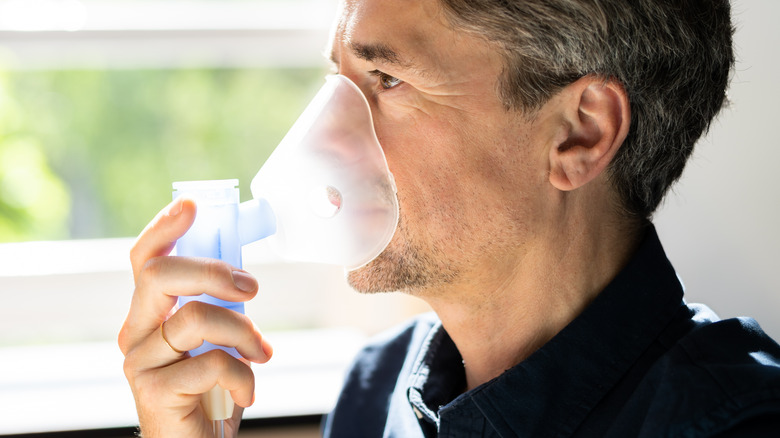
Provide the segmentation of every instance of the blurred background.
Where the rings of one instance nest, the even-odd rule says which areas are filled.
[[[135,236],[169,198],[171,180],[236,178],[250,180],[321,84],[326,68],[322,55],[334,2],[279,1],[131,1],[0,1],[0,30],[20,29],[28,32],[4,32],[0,38],[0,222],[0,241],[58,240]],[[63,10],[57,15],[41,11],[55,6]],[[302,11],[308,19],[295,20]]]
[[[171,198],[171,182],[181,180],[239,178],[244,201],[249,198],[248,183],[320,86],[328,68],[323,55],[336,0],[0,0],[0,301],[0,412],[14,412],[16,420],[0,419],[0,434],[133,425],[132,398],[121,375],[121,358],[114,340],[129,305],[132,288],[127,253],[133,238]],[[774,22],[780,14],[780,3],[761,0],[734,1],[738,62],[730,93],[731,103],[698,146],[684,175],[654,219],[669,256],[686,286],[688,301],[706,303],[723,317],[751,315],[775,338],[780,338],[780,277],[776,274],[780,266],[780,196],[774,190],[780,151],[775,132],[780,86],[780,32]],[[427,308],[416,299],[396,294],[365,297],[349,291],[338,268],[309,265],[268,265],[260,248],[249,247],[245,254],[245,266],[262,280],[261,295],[248,306],[248,312],[276,343],[277,366],[255,370],[272,393],[273,381],[297,381],[311,393],[311,406],[260,399],[248,418],[318,415],[332,404],[344,367],[365,338]],[[94,389],[94,397],[111,398],[102,414],[76,420],[61,407],[74,396],[66,391],[43,404],[25,387],[66,388],[75,384]],[[310,380],[314,369],[332,371],[314,380],[327,381],[319,397]],[[319,351],[326,363],[312,361],[300,351]],[[320,351],[324,343],[338,346],[331,357]],[[285,380],[273,373],[299,369]],[[40,421],[42,410],[53,421],[47,425]]]
[[[776,105],[780,98],[780,29],[772,23],[780,14],[780,3],[761,0],[732,0],[737,62],[729,93],[730,104],[713,124],[708,135],[699,142],[680,182],[675,186],[654,219],[668,256],[685,284],[687,301],[707,304],[723,318],[747,315],[754,317],[777,341],[780,337],[780,194],[775,189],[780,174],[776,168],[780,160],[780,141],[775,131],[780,113]]]
[[[74,436],[131,436],[136,419],[133,398],[122,373],[122,358],[115,341],[133,292],[128,253],[134,238],[155,214],[170,201],[173,181],[238,178],[244,200],[250,199],[249,182],[323,83],[329,67],[324,56],[330,25],[336,11],[336,0],[0,0],[0,301],[0,435],[77,431]],[[256,369],[258,400],[245,414],[244,436],[259,424],[264,436],[317,436],[320,416],[331,409],[349,362],[368,337],[428,308],[419,301],[402,295],[360,296],[349,289],[339,266],[269,264],[261,243],[244,247],[244,267],[261,279],[261,294],[247,305],[247,312],[275,347],[274,361]]]

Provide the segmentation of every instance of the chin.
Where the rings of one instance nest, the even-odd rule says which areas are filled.
[[[398,229],[385,250],[369,263],[359,268],[347,272],[346,276],[349,286],[361,293],[402,292],[417,296],[423,291],[439,285],[449,283],[457,276],[457,272],[451,268],[451,264],[438,260],[422,247],[414,244],[413,240],[409,238],[403,221],[399,220]]]
[[[417,252],[406,246],[403,251],[394,250],[389,247],[375,259],[363,267],[347,272],[348,284],[355,290],[362,293],[401,292],[416,295],[432,286],[447,283],[449,279],[453,277],[453,272],[445,272],[439,269],[433,269],[434,265],[426,263],[427,259],[421,258]]]
[[[346,276],[349,286],[357,292],[369,294],[369,293],[392,292],[397,288],[387,287],[387,274],[382,274],[388,270],[382,268],[382,263],[380,259],[384,253],[367,264],[361,267],[347,272]]]
[[[406,265],[410,255],[408,246],[400,243],[406,241],[400,236],[403,232],[401,224],[386,248],[376,257],[368,263],[356,269],[348,271],[346,277],[350,287],[358,292],[367,294],[398,291],[404,289],[403,277],[408,269]]]

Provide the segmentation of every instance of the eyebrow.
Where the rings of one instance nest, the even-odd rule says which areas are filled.
[[[347,44],[352,53],[358,58],[370,62],[393,65],[410,71],[422,77],[431,77],[431,72],[424,68],[420,64],[404,58],[395,50],[387,44],[379,43],[362,43],[351,41]],[[330,59],[333,64],[338,66],[338,61],[335,57],[335,53],[331,52]]]
[[[402,62],[400,57],[396,51],[387,45],[383,44],[365,44],[354,42],[350,42],[349,45],[353,53],[359,58],[369,62],[377,62],[377,61],[400,66],[408,66],[409,62]]]

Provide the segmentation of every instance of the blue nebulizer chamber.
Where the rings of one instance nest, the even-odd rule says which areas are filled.
[[[174,182],[174,197],[187,196],[195,200],[197,207],[196,219],[189,231],[176,243],[177,256],[208,257],[223,260],[238,268],[242,268],[241,247],[263,238],[281,261],[336,264],[350,270],[363,266],[380,254],[390,242],[398,223],[398,204],[394,181],[375,133],[369,105],[361,90],[345,76],[328,76],[324,85],[253,179],[250,187],[254,200],[240,203],[236,180]],[[208,418],[218,420],[231,417],[233,408],[229,393],[217,387],[203,399]],[[179,308],[192,300],[202,301],[244,313],[243,303],[229,302],[210,297],[205,290],[203,296],[179,298]],[[205,343],[189,353],[196,355],[219,347],[238,358],[236,350]]]
[[[243,267],[241,252],[242,244],[258,240],[274,233],[276,229],[274,216],[267,202],[263,200],[250,201],[244,204],[239,204],[238,179],[226,180],[177,182],[173,184],[173,195],[174,199],[184,195],[196,201],[197,209],[195,221],[186,234],[177,241],[176,254],[180,256],[213,258],[224,261],[239,269]],[[205,294],[197,296],[183,296],[178,299],[179,308],[191,301],[200,301],[227,308],[244,314],[244,303],[226,301]],[[227,348],[204,342],[201,346],[191,351],[191,355],[196,356],[214,348],[221,348],[235,357],[240,357],[235,348]]]

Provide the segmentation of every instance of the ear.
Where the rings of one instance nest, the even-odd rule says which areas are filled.
[[[630,109],[628,97],[622,85],[618,81],[592,76],[586,76],[569,85],[561,91],[558,109],[561,115],[563,133],[550,150],[550,181],[554,187],[562,191],[570,191],[583,186],[597,177],[605,170],[626,138],[630,125]]]

